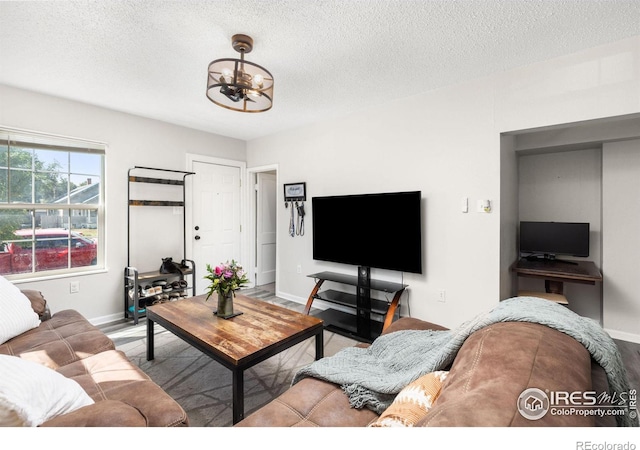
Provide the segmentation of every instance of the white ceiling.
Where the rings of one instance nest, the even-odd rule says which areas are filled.
[[[640,34],[640,0],[221,0],[193,1],[80,1],[16,2],[0,1],[0,83],[41,92],[245,140],[249,140],[299,126],[470,79]],[[274,105],[270,112],[247,114],[226,110],[211,103],[205,96],[208,63],[214,59],[239,56],[231,47],[230,37],[239,32],[254,37],[254,50],[246,58],[269,69],[275,78]]]

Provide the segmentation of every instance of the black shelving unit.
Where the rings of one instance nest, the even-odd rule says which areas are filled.
[[[128,203],[127,226],[127,265],[124,270],[124,319],[133,319],[134,324],[138,324],[139,318],[146,315],[146,307],[157,297],[154,295],[142,295],[141,293],[144,288],[156,281],[165,280],[169,283],[176,280],[184,280],[190,277],[190,284],[185,288],[180,288],[179,291],[190,291],[193,296],[196,292],[196,269],[194,261],[186,259],[186,195],[185,186],[187,177],[196,173],[191,172],[140,166],[136,166],[128,170]],[[183,254],[179,272],[167,274],[154,271],[140,273],[136,267],[131,266],[131,207],[183,207]],[[131,183],[145,183],[175,186],[182,189],[182,201],[131,199]],[[147,174],[151,171],[160,174],[154,177],[135,175],[143,173]],[[182,179],[166,177],[170,174],[181,174]]]
[[[320,272],[308,276],[315,279],[316,283],[310,295],[305,308],[305,313],[309,314],[312,305],[315,300],[319,300],[340,306],[350,312],[329,308],[314,315],[324,321],[326,329],[366,342],[372,342],[378,335],[400,315],[400,297],[408,285],[404,284],[372,279],[365,284],[356,276],[332,272]],[[358,293],[354,294],[333,289],[319,290],[326,281],[332,282],[344,285],[355,286]],[[371,298],[370,291],[379,291],[393,294],[393,299],[389,302]]]
[[[183,260],[184,268],[180,273],[174,273],[168,274],[155,271],[140,273],[135,267],[127,266],[124,271],[125,287],[125,319],[133,319],[134,324],[137,324],[140,318],[146,315],[146,307],[152,304],[156,301],[156,294],[143,295],[144,288],[148,286],[153,286],[153,282],[164,280],[170,283],[176,280],[185,280],[189,275],[193,280],[192,284],[184,288],[172,288],[171,293],[195,292],[195,266],[192,260]],[[138,304],[138,308],[134,307]]]

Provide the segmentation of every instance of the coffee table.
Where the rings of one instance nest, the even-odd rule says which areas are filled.
[[[233,423],[237,423],[244,418],[244,371],[249,368],[297,344],[315,336],[315,360],[324,356],[323,323],[320,319],[242,295],[236,295],[234,299],[234,311],[242,311],[244,314],[228,319],[217,318],[213,313],[217,306],[217,302],[213,297],[205,301],[206,295],[201,295],[147,307],[147,360],[154,360],[154,323],[158,324],[232,371]]]

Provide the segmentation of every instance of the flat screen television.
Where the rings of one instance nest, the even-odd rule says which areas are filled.
[[[422,273],[421,191],[316,197],[312,198],[313,259],[318,260],[368,267],[415,273]]]
[[[555,255],[567,255],[579,257],[589,257],[589,236],[590,228],[589,223],[561,222],[534,222],[524,221],[520,223],[520,254],[527,253],[533,255],[543,255],[549,259],[555,258]]]

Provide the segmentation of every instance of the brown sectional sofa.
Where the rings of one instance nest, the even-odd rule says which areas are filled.
[[[44,298],[39,291],[23,290],[24,294],[28,297],[34,310],[42,320],[40,326],[11,339],[0,346],[0,354],[12,355],[40,363],[77,382],[96,403],[49,420],[40,426],[82,427],[86,426],[103,427],[161,427],[188,426],[188,418],[183,408],[137,367],[127,359],[124,353],[115,349],[114,343],[96,327],[92,325],[80,314],[73,310],[64,310],[51,315]]]
[[[609,417],[596,419],[592,416],[547,414],[539,420],[530,420],[522,416],[517,409],[518,396],[527,388],[536,387],[553,391],[608,391],[607,379],[603,369],[593,361],[584,346],[569,336],[544,325],[524,322],[504,322],[487,326],[467,338],[449,369],[449,374],[433,407],[416,425],[425,427],[444,426],[462,426],[466,427],[489,426],[495,427],[550,426],[570,427],[585,426],[616,426],[615,418]],[[338,385],[310,377],[304,378],[279,397],[238,423],[238,427],[256,426],[260,427],[291,426],[335,427],[339,426],[360,427],[369,425],[380,416],[368,408],[356,409],[351,407],[347,397]],[[401,318],[384,331],[388,333],[402,329],[443,330],[441,326],[413,318]]]

